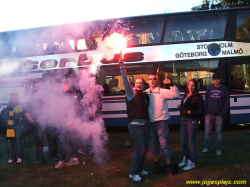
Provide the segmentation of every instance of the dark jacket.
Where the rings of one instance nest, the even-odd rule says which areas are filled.
[[[127,110],[128,120],[130,122],[134,119],[138,119],[138,118],[142,119],[146,119],[148,122],[148,111],[149,101],[149,97],[145,92],[141,91],[135,90],[135,97],[131,100],[130,101],[126,101],[127,106]]]
[[[12,125],[7,125],[8,124],[8,120],[10,119],[9,115],[9,111],[13,111],[13,107],[9,106],[11,105],[9,103],[8,106],[6,108],[6,124],[7,129],[8,129],[24,128],[25,127],[27,122],[26,119],[24,110],[22,105],[19,104],[15,106],[18,107],[18,110],[14,110],[13,117],[14,124]]]
[[[198,118],[204,114],[204,104],[203,97],[197,92],[196,92],[187,99],[185,103],[183,103],[184,98],[186,97],[187,93],[186,93],[181,101],[180,112],[181,117],[194,119]],[[191,114],[188,114],[189,109],[191,112]]]

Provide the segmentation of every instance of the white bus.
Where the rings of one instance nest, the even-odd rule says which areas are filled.
[[[5,32],[0,33],[1,48],[0,57],[0,105],[2,110],[7,104],[9,93],[17,92],[22,100],[31,94],[33,83],[38,80],[42,80],[48,74],[55,78],[58,72],[70,68],[76,70],[87,67],[95,60],[99,61],[97,79],[97,83],[103,86],[104,90],[103,101],[103,107],[101,113],[107,127],[114,126],[127,126],[127,120],[125,97],[125,93],[118,64],[120,54],[119,49],[111,49],[107,52],[100,49],[98,44],[108,36],[115,32],[121,34],[128,39],[127,48],[122,51],[129,79],[132,85],[137,76],[147,79],[148,74],[155,73],[158,68],[161,79],[170,77],[183,94],[188,81],[193,78],[198,79],[200,92],[204,95],[206,88],[213,84],[211,76],[216,72],[220,73],[223,85],[227,87],[230,92],[230,111],[225,124],[250,123],[250,8],[237,8],[231,9],[200,11],[131,17],[77,23]],[[171,118],[169,124],[180,124],[180,115],[177,107],[182,97],[168,101]]]

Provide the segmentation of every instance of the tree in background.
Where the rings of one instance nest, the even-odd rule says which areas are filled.
[[[202,4],[198,6],[192,7],[192,9],[193,11],[198,10],[204,10],[215,9],[232,8],[239,7],[250,6],[250,0],[203,0]]]

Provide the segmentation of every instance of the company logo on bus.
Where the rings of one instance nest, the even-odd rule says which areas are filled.
[[[220,45],[216,43],[211,43],[213,44],[209,44],[208,49],[208,53],[212,56],[216,56],[220,54],[221,50],[221,49]]]

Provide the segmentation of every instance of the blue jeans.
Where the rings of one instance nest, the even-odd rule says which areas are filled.
[[[133,159],[132,164],[130,168],[130,174],[133,175],[138,175],[143,169],[146,158],[146,156],[149,150],[150,141],[149,130],[148,125],[136,125],[128,124],[128,128],[134,144],[136,149],[135,148],[135,153]]]
[[[206,114],[205,119],[205,139],[204,148],[207,148],[209,151],[211,148],[211,137],[213,126],[214,123],[215,125],[215,130],[217,134],[216,140],[215,142],[215,146],[216,150],[221,150],[223,145],[222,136],[223,118],[222,116],[218,115],[216,115]]]
[[[49,148],[49,154],[50,158],[58,158],[57,142],[58,132],[57,133],[57,128],[52,126],[48,126],[46,129],[46,137]]]
[[[194,163],[198,162],[197,161],[197,150],[196,137],[199,125],[198,123],[198,119],[191,119],[189,120],[181,120],[180,131],[180,140],[183,152],[185,157],[190,160]],[[189,143],[189,147],[188,146]],[[190,147],[190,149],[188,148]]]
[[[66,157],[67,148],[67,144],[68,142],[71,150],[71,157],[73,158],[77,158],[78,154],[77,138],[76,135],[77,135],[77,131],[73,129],[66,129],[66,127],[62,127],[61,131],[60,132],[60,153],[59,160],[61,161],[65,161]]]
[[[154,156],[158,156],[160,151],[159,148],[160,147],[161,147],[163,154],[164,158],[169,158],[172,156],[171,149],[169,143],[169,129],[168,125],[167,120],[163,120],[163,121],[150,122],[149,124],[150,132],[150,141],[151,151]]]
[[[22,137],[24,133],[24,129],[22,127],[18,127],[16,128],[15,129],[15,138],[13,139],[8,140],[9,144],[10,158],[11,159],[13,160],[17,158],[22,158],[23,156],[23,152]],[[17,144],[17,152],[15,146],[15,145],[15,141]]]

